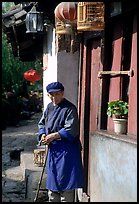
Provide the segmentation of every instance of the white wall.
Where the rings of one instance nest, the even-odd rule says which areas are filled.
[[[43,97],[44,109],[45,109],[47,105],[50,101],[49,97],[47,95],[46,86],[50,83],[56,81],[57,81],[57,54],[55,52],[55,29],[54,31],[53,27],[50,27],[48,31],[46,36],[44,37],[43,58],[43,67],[47,67],[47,68],[43,73]]]
[[[57,58],[58,74],[58,81],[61,81],[63,84],[65,88],[65,94],[64,92],[65,98],[66,98],[71,101],[71,102],[77,106],[78,102],[78,91],[79,73],[79,51],[78,51],[74,53],[70,53],[65,51],[62,51],[57,54]]]
[[[90,201],[93,202],[137,202],[137,145],[133,143],[123,141],[116,139],[98,135],[92,135],[90,141]]]
[[[65,98],[66,98],[72,102],[77,106],[78,94],[78,87],[79,59],[79,51],[75,52],[76,53],[71,53],[64,51],[63,51],[56,53],[56,48],[55,41],[56,43],[55,34],[55,30],[53,27],[49,27],[47,34],[44,38],[43,57],[43,67],[47,67],[47,68],[43,73],[43,94],[44,110],[50,101],[50,100],[47,95],[46,86],[50,83],[55,81],[59,81],[64,85],[65,91],[65,95],[64,93]]]

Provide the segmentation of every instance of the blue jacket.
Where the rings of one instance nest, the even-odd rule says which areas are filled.
[[[47,173],[46,188],[50,190],[57,191],[61,191],[79,188],[83,188],[83,174],[81,154],[81,144],[79,138],[79,124],[77,110],[75,106],[70,102],[65,99],[55,107],[51,101],[48,105],[41,118],[38,125],[39,129],[39,133],[38,135],[40,140],[42,133],[48,134],[56,132],[59,132],[61,139],[59,140],[55,140],[50,143],[49,148],[47,163]]]

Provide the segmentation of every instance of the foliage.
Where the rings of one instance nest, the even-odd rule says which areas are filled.
[[[14,2],[2,2],[2,13],[4,13],[8,11],[8,10],[14,6]]]
[[[25,83],[24,74],[23,76],[24,72],[25,72],[30,69],[39,69],[42,67],[40,61],[24,62],[20,61],[18,57],[15,57],[13,56],[11,44],[7,42],[7,38],[6,34],[2,31],[2,93],[8,89],[12,89],[13,90],[18,94],[16,95],[20,94],[21,90]],[[10,10],[14,9],[15,5],[14,2],[2,2],[2,13],[6,13],[9,9]],[[31,83],[26,81],[26,84],[29,85],[28,87],[30,90],[34,90],[35,89],[39,86],[41,87],[41,85],[42,81],[38,81],[32,86],[30,86],[30,84]]]
[[[128,113],[128,103],[121,100],[114,100],[116,101],[112,101],[108,102],[107,116],[108,115],[110,117],[115,116],[115,118],[126,118]]]
[[[7,42],[7,38],[5,34],[5,33],[2,32],[2,92],[10,88],[15,90],[14,91],[18,94],[16,95],[20,94],[21,90],[21,88],[25,80],[23,76],[24,72],[25,72],[30,69],[40,69],[41,67],[41,65],[39,61],[25,62],[20,61],[19,58],[13,56],[11,45]],[[29,87],[29,88],[33,89],[37,89],[35,85],[41,84],[42,81],[38,81],[34,86]],[[27,82],[28,85],[31,85],[29,84],[31,83]]]

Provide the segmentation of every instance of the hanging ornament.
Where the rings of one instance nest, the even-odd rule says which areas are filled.
[[[73,32],[75,32],[76,28],[77,20],[77,3],[73,2],[61,2],[60,5],[59,3],[55,9],[54,14],[55,14],[56,32],[59,34],[69,34]]]
[[[78,13],[77,18],[77,31],[81,32],[86,31],[99,31],[104,30],[104,11],[105,7],[104,6],[104,2],[79,2],[78,5],[77,9]]]
[[[41,75],[40,72],[34,69],[31,69],[27,71],[24,73],[24,77],[27,81],[36,82],[34,81],[39,81],[41,79]]]
[[[68,38],[68,42],[70,38],[70,51],[73,52],[73,47],[75,43],[77,22],[77,3],[75,2],[62,2],[56,6],[54,13],[55,15],[55,21],[56,33],[60,35],[61,35],[65,34],[65,38]],[[67,44],[67,41],[64,43]]]
[[[58,5],[55,9],[54,14],[55,12],[55,17],[59,19],[60,20],[65,23],[68,22],[70,23],[71,22],[77,19],[77,3],[73,2],[63,2],[59,4]]]

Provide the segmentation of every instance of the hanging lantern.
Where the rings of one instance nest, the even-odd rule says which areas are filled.
[[[77,9],[78,13],[77,20],[77,31],[95,31],[104,30],[104,3],[102,2],[79,2],[78,5]]]
[[[56,17],[63,22],[71,22],[77,19],[77,4],[74,2],[63,2],[57,5],[59,6],[56,7],[54,12]]]
[[[55,15],[55,19],[56,33],[61,34],[68,34],[74,30],[76,26],[77,22],[77,3],[73,2],[61,2],[55,9],[54,13]]]
[[[41,75],[37,70],[31,69],[29,70],[24,73],[24,77],[27,81],[36,82],[34,81],[39,81],[41,79]]]
[[[26,33],[35,33],[43,31],[43,12],[40,12],[36,11],[36,7],[34,5],[31,10],[32,11],[30,11],[27,13],[25,22],[26,24],[26,29],[27,29]]]

